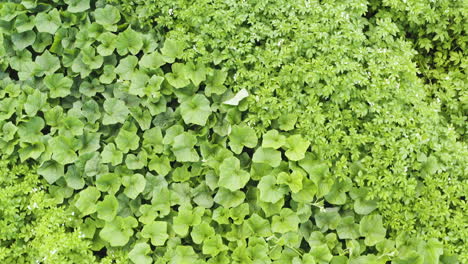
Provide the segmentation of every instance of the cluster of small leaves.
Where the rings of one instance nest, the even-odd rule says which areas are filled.
[[[468,17],[468,8],[464,1],[452,0],[427,1],[421,0],[411,1],[393,0],[373,3],[371,11],[376,19],[391,19],[395,21],[407,39],[411,40],[418,53],[415,58],[424,80],[427,85],[426,89],[430,96],[439,100],[441,113],[449,124],[453,125],[460,137],[466,141],[467,119],[467,105],[466,72],[468,64],[466,21]]]
[[[126,252],[133,263],[273,263],[277,264],[404,263],[456,263],[436,239],[421,240],[403,232],[389,239],[377,198],[397,198],[415,185],[428,183],[410,178],[401,171],[407,164],[417,176],[431,176],[439,172],[454,178],[454,195],[461,193],[457,184],[462,156],[450,161],[452,148],[462,149],[447,132],[447,141],[438,141],[441,129],[422,131],[438,124],[430,106],[418,101],[419,86],[411,60],[412,50],[406,41],[393,39],[393,27],[367,25],[361,15],[366,10],[363,0],[336,4],[243,2],[223,1],[201,1],[194,5],[186,1],[160,1],[147,10],[145,2],[128,1],[129,5],[112,5],[104,1],[66,0],[50,5],[32,1],[8,2],[0,4],[0,66],[4,72],[0,84],[0,156],[12,162],[30,162],[38,165],[37,171],[49,184],[56,201],[66,204],[80,218],[73,223],[91,243],[91,249],[114,258]],[[157,28],[142,30],[136,22],[157,7]],[[397,194],[382,187],[400,181]],[[136,2],[141,4],[134,19],[129,13]],[[412,166],[417,157],[423,168]],[[364,34],[365,26],[369,26],[369,38]],[[388,42],[376,40],[390,35]],[[436,155],[422,155],[438,149]],[[161,35],[173,26],[176,30]],[[428,147],[426,140],[435,141]]]
[[[370,196],[380,198],[379,208],[386,220],[385,225],[393,230],[392,235],[406,230],[427,239],[437,236],[452,251],[463,255],[468,260],[466,245],[466,227],[466,204],[467,175],[465,167],[468,161],[465,130],[467,113],[466,98],[466,5],[461,1],[410,1],[398,0],[376,1],[355,0],[350,1],[197,1],[196,6],[189,1],[112,1],[117,2],[132,25],[146,28],[150,25],[187,44],[186,57],[223,66],[228,73],[226,80],[227,86],[234,90],[247,89],[251,96],[247,100],[249,110],[244,120],[252,125],[257,132],[266,133],[272,125],[284,131],[297,131],[309,140],[320,158],[332,162],[331,170],[334,175],[351,178],[359,187],[370,187]],[[445,216],[433,219],[434,210]]]
[[[63,263],[98,263],[90,250],[90,242],[81,239],[79,229],[73,228],[73,223],[78,219],[62,207],[57,207],[57,199],[50,194],[61,191],[53,186],[49,189],[44,181],[40,180],[34,168],[23,165],[10,165],[3,160],[0,164],[0,263],[44,263],[48,264]],[[98,262],[101,263],[113,263],[110,257]]]

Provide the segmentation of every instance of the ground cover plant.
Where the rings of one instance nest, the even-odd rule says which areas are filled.
[[[1,1],[0,7],[0,247],[1,263],[253,263],[297,264],[466,263],[468,259],[467,173],[466,120],[466,6],[463,1],[363,1],[215,1],[65,0],[43,1]]]

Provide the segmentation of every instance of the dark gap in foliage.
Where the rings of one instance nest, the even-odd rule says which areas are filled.
[[[254,149],[245,147],[243,151],[245,153],[251,158],[252,158],[255,151]]]
[[[173,97],[172,99],[171,97],[171,100],[167,102],[167,107],[169,107],[173,109],[175,109],[181,104],[178,101],[177,97]]]
[[[108,248],[104,247],[102,248],[98,251],[93,251],[94,255],[98,257],[103,258],[107,256],[107,249]]]
[[[162,67],[161,65],[161,69],[162,69],[164,73],[168,73],[172,71],[171,68],[171,64],[166,63],[166,65],[165,63]]]
[[[323,204],[324,208],[334,207],[336,206],[330,203],[325,199],[324,200]]]
[[[176,212],[178,212],[178,210],[180,206],[181,205],[174,205],[170,207],[172,208],[170,209],[172,209]]]
[[[309,244],[305,239],[302,239],[300,244],[300,248],[304,250],[305,252],[309,252],[311,249],[310,245]]]
[[[8,75],[12,80],[19,81],[18,73],[19,72],[9,67],[6,71],[7,71]]]

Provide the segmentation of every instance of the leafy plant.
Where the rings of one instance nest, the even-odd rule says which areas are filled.
[[[107,263],[169,263],[454,263],[466,261],[465,169],[467,153],[463,132],[463,91],[457,87],[464,74],[464,39],[461,26],[425,26],[425,13],[460,22],[463,18],[461,7],[441,0],[436,3],[385,1],[246,1],[240,2],[218,1],[91,1],[66,0],[49,2],[9,1],[0,4],[0,157],[5,161],[4,196],[0,195],[2,223],[0,258],[7,262]],[[39,183],[46,188],[30,201],[41,203],[40,212],[25,208],[28,195],[31,188]],[[18,163],[30,164],[34,169],[26,174],[35,180],[11,180],[24,173]],[[434,60],[415,55],[424,48],[428,56],[436,43]],[[418,65],[431,67],[431,71],[417,69],[414,60],[422,60]],[[447,16],[433,10],[433,6],[449,10]],[[440,75],[432,70],[433,62],[441,71]],[[444,77],[456,77],[454,81],[441,82]],[[437,77],[437,87],[431,83],[431,76]],[[415,21],[404,20],[415,12]],[[432,97],[442,97],[442,104]]]

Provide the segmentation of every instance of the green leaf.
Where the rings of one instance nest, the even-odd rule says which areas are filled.
[[[186,124],[196,124],[201,126],[205,125],[212,111],[210,107],[210,103],[208,99],[204,96],[200,94],[196,94],[196,95],[189,99],[183,101],[180,107],[181,114],[183,119]]]
[[[14,114],[19,103],[15,98],[6,98],[1,100],[0,101],[0,118],[3,120],[5,120],[9,118]]]
[[[177,57],[178,59],[182,54],[184,50],[183,43],[179,41],[171,39],[166,39],[163,47],[161,50],[162,55],[165,56],[165,60],[169,63],[173,63]]]
[[[33,116],[28,122],[22,123],[18,126],[18,134],[22,142],[26,142],[33,143],[41,141],[42,135],[41,130],[44,128],[45,124],[42,118],[37,116]]]
[[[207,72],[205,66],[200,62],[195,65],[193,62],[190,61],[186,63],[186,71],[190,80],[191,80],[193,84],[197,87],[199,86],[201,82],[206,80],[206,76]]]
[[[227,246],[223,244],[223,241],[221,236],[219,235],[215,235],[210,237],[205,241],[204,241],[202,249],[203,254],[207,255],[216,256],[221,252],[227,250],[228,248]]]
[[[286,144],[286,138],[284,135],[280,135],[278,131],[276,130],[271,130],[269,131],[263,135],[262,147],[266,148],[270,148],[277,149],[281,147]]]
[[[316,213],[315,217],[316,225],[324,231],[329,230],[327,229],[335,230],[337,227],[341,220],[340,214],[338,212],[338,208],[327,208],[324,210],[320,210],[320,211]]]
[[[254,130],[251,128],[247,126],[243,125],[234,125],[230,134],[229,135],[229,145],[231,149],[234,153],[239,154],[242,152],[244,146],[250,148],[254,148],[257,144],[257,137]]]
[[[443,244],[436,239],[434,238],[430,238],[424,245],[422,249],[420,249],[420,253],[422,250],[424,257],[424,264],[439,264],[440,262],[439,260],[441,255],[444,253],[444,248]]]
[[[288,208],[282,208],[280,212],[280,216],[276,215],[272,217],[272,222],[271,227],[273,232],[277,233],[281,233],[294,232],[298,230],[299,220],[299,219],[295,212]]]
[[[10,57],[10,67],[15,70],[18,71],[18,76],[20,80],[23,80],[28,78],[34,74],[35,66],[35,65],[32,60],[32,56],[31,52],[24,48],[27,48],[20,45],[21,49],[20,49],[16,52],[16,56]],[[27,44],[27,42],[23,43],[24,42],[21,42],[17,44]]]
[[[132,116],[137,122],[141,129],[141,130],[145,131],[148,130],[151,125],[152,117],[149,111],[147,110],[142,109],[141,107],[134,107],[130,109],[130,112]]]
[[[280,151],[275,150],[271,148],[267,148],[259,147],[255,152],[253,155],[252,161],[256,163],[262,163],[270,165],[272,167],[277,167],[280,165],[281,161],[281,155]]]
[[[166,79],[169,84],[176,88],[182,88],[189,85],[190,84],[190,80],[188,74],[187,69],[185,65],[181,63],[175,63],[171,65],[172,72],[164,74]]]
[[[82,108],[82,112],[83,116],[87,118],[89,122],[93,123],[99,119],[100,119],[101,115],[100,111],[99,106],[95,100],[89,99],[83,104]]]
[[[64,0],[65,2],[68,6],[67,11],[69,11],[71,13],[76,13],[85,11],[89,9],[90,7],[90,0]]]
[[[138,153],[138,157],[133,154],[129,154],[126,156],[125,163],[128,169],[134,170],[141,169],[145,167],[147,163],[147,155],[146,151],[143,150]]]
[[[83,133],[84,125],[79,118],[72,116],[68,116],[63,118],[59,121],[60,133],[62,135],[71,136],[75,136],[82,135]]]
[[[128,254],[129,258],[133,263],[138,264],[149,264],[153,263],[153,260],[151,256],[148,256],[152,251],[150,247],[147,243],[136,243],[133,248]]]
[[[97,151],[100,147],[100,138],[101,134],[97,133],[92,133],[85,131],[85,132],[77,138],[80,140],[82,146],[79,150],[79,155]]]
[[[24,105],[24,109],[27,115],[30,116],[36,116],[36,114],[46,106],[47,102],[47,96],[45,93],[41,93],[39,90],[35,90],[33,93],[28,96],[26,101]]]
[[[75,206],[81,213],[84,216],[94,213],[97,209],[97,204],[96,204],[101,194],[99,190],[95,187],[91,186],[79,192],[77,197],[78,197],[74,204]]]
[[[67,171],[64,177],[68,187],[72,188],[73,189],[78,190],[83,188],[85,184],[84,178],[82,177],[82,173],[79,171],[75,165],[72,165],[67,168]]]
[[[352,181],[348,178],[343,178],[345,179],[340,179],[336,180],[332,187],[330,191],[326,196],[325,194],[325,198],[329,203],[337,205],[342,205],[346,203],[347,199],[346,192],[347,192],[351,189],[352,185]]]
[[[214,201],[219,204],[226,208],[234,207],[239,205],[244,201],[245,197],[245,193],[241,191],[237,191],[233,192],[225,188],[221,187],[216,194],[214,198]]]
[[[172,178],[174,182],[183,182],[188,181],[191,177],[192,176],[190,172],[188,170],[188,165],[184,165],[180,167],[178,167],[174,170],[172,174]]]
[[[327,194],[330,190],[332,186],[334,181],[334,177],[330,176],[329,171],[329,167],[326,162],[315,159],[311,153],[306,153],[305,158],[299,161],[299,165],[309,174],[309,178],[313,181],[318,188],[317,196],[322,197]]]
[[[35,24],[35,17],[33,16],[29,16],[25,14],[19,14],[16,18],[14,23],[14,27],[18,33],[20,33],[31,30],[34,28]]]
[[[109,144],[105,146],[101,154],[103,164],[104,163],[110,163],[114,166],[115,166],[121,163],[123,158],[123,154],[119,149],[118,151],[113,143],[109,143]]]
[[[48,46],[52,44],[52,34],[40,32],[36,34],[36,39],[32,47],[35,52],[40,53],[44,52],[44,51]],[[46,52],[48,51],[47,49]]]
[[[372,254],[367,254],[369,255],[360,256],[356,258],[351,259],[349,262],[349,264],[378,264],[382,263],[377,256],[376,256]],[[411,264],[416,264],[413,262],[411,262]]]
[[[188,264],[195,263],[199,264],[197,261],[198,258],[192,247],[188,246],[182,246],[178,245],[176,247],[174,255],[170,260],[169,264]]]
[[[130,81],[130,87],[128,92],[132,95],[136,95],[142,98],[145,94],[145,88],[149,80],[149,76],[145,73],[143,71],[137,70],[131,74]]]
[[[55,161],[46,161],[39,167],[37,171],[39,175],[43,176],[49,184],[53,184],[55,182],[63,176],[64,176],[64,166]]]
[[[135,131],[129,131],[122,128],[119,132],[115,140],[115,142],[119,150],[120,150],[124,153],[128,153],[130,149],[131,150],[136,150],[139,146],[139,138]]]
[[[313,247],[312,246],[310,253],[314,258],[317,264],[326,264],[330,263],[330,262],[333,257],[327,245],[319,245],[321,246]]]
[[[107,125],[119,123],[123,123],[126,119],[130,112],[126,105],[124,101],[114,98],[109,98],[111,99],[106,99],[103,106],[105,111],[105,113],[102,122],[105,125]]]
[[[105,5],[104,8],[98,8],[94,11],[94,15],[96,22],[97,23],[103,26],[104,26],[104,28],[108,30],[115,31],[116,27],[111,27],[111,25],[113,25],[117,23],[120,19],[121,18],[119,10],[115,7],[111,5]]]
[[[138,58],[135,56],[129,55],[131,56],[127,56],[119,61],[119,65],[115,68],[115,73],[117,73],[122,79],[126,80],[130,80],[132,76],[132,74],[135,70],[135,68],[138,63]]]
[[[133,175],[129,176],[124,176],[122,179],[122,183],[125,187],[124,194],[131,199],[136,199],[136,198],[145,188],[146,184],[146,180],[143,175],[137,173]]]
[[[113,194],[117,193],[120,188],[121,184],[121,178],[115,173],[105,173],[107,174],[98,175],[96,181],[96,186],[100,191],[104,192],[108,192],[109,194]]]
[[[310,142],[303,139],[301,135],[291,135],[293,136],[289,136],[286,140],[286,145],[288,149],[285,153],[286,157],[293,161],[297,161],[302,159],[305,157],[305,153],[310,145]]]
[[[27,142],[20,144],[21,148],[18,150],[21,162],[23,162],[28,159],[31,158],[35,160],[39,158],[39,157],[45,150],[45,146],[42,142],[28,143]]]
[[[293,200],[300,203],[310,203],[315,200],[315,196],[317,192],[317,186],[310,180],[306,178],[304,178],[302,182],[302,186],[301,190],[296,193],[293,192],[291,196],[292,196]]]
[[[122,56],[125,55],[130,52],[131,54],[135,55],[142,49],[143,45],[142,36],[141,38],[141,33],[134,31],[130,26],[123,32],[118,34],[115,44],[118,54]]]
[[[30,30],[32,31],[28,31],[20,33],[15,33],[11,35],[11,39],[14,45],[16,50],[20,52],[24,50],[26,48],[30,46],[34,43],[36,39],[36,35],[34,31]],[[12,58],[10,58],[14,61],[16,59]],[[17,66],[14,68],[18,68]],[[22,67],[23,69],[26,67]]]
[[[358,188],[352,188],[349,193],[350,197],[354,200],[354,210],[357,214],[366,215],[370,213],[376,209],[377,207],[377,202],[373,200],[368,200],[367,198],[368,190],[364,188],[356,189]]]
[[[218,70],[214,70],[207,76],[205,91],[206,96],[210,96],[213,94],[223,94],[227,89],[224,85],[227,76],[227,72],[226,71]],[[237,105],[239,101],[243,99],[242,97],[242,99],[238,97],[236,99],[237,94],[234,98],[224,102],[224,104],[235,105]],[[244,93],[241,91],[247,91],[245,90],[241,90],[240,93]]]
[[[165,61],[163,56],[158,52],[151,52],[153,53],[144,54],[139,62],[139,66],[145,68],[152,70],[158,69],[159,68],[165,64],[166,64],[166,61]]]
[[[290,189],[293,193],[297,193],[298,192],[302,189],[302,185],[303,179],[305,175],[298,171],[295,171],[290,174],[285,172],[278,173],[277,184],[284,184],[288,185]]]
[[[104,65],[102,74],[99,78],[99,81],[103,84],[109,84],[113,82],[116,77],[115,68],[113,65]],[[99,54],[104,56],[106,56],[101,53]],[[98,47],[98,53],[99,51],[99,45]]]
[[[260,181],[257,186],[260,192],[260,200],[265,201],[263,202],[275,203],[277,202],[284,197],[287,192],[286,188],[283,187],[276,184],[276,178],[273,176],[269,175],[261,178]]]
[[[236,157],[232,157],[225,159],[222,163],[219,168],[220,172],[220,176],[218,184],[220,186],[228,189],[232,191],[238,190],[242,188],[246,185],[250,178],[249,173],[241,169],[240,168],[240,162]]]
[[[35,68],[36,76],[50,75],[57,71],[60,67],[60,59],[53,55],[47,50],[46,51],[42,53],[42,55],[36,57],[35,61],[36,65],[36,70]]]
[[[373,214],[375,215],[367,215],[362,218],[360,222],[360,226],[359,231],[361,235],[365,237],[364,243],[368,246],[372,246],[385,239],[386,231],[387,230],[383,227],[382,220],[382,216]]]
[[[199,244],[203,243],[206,239],[214,235],[215,235],[215,231],[213,227],[210,226],[209,223],[205,222],[203,222],[199,225],[194,226],[191,233],[191,237],[194,243]]]
[[[80,147],[80,142],[78,139],[71,137],[60,136],[49,139],[49,146],[52,151],[52,158],[61,164],[65,165],[71,163],[75,162],[78,158],[76,152]]]
[[[297,115],[293,114],[282,114],[278,120],[279,128],[284,131],[288,131],[293,130],[297,120]]]
[[[167,156],[162,156],[160,157],[156,156],[152,158],[148,165],[148,168],[151,170],[155,171],[160,175],[164,176],[168,174],[171,170],[171,167],[170,162]]]
[[[44,32],[52,34],[54,34],[61,25],[62,23],[60,16],[60,14],[58,10],[54,8],[55,9],[53,9],[47,13],[41,12],[36,15],[35,20],[35,25],[38,31],[40,32]]]
[[[143,147],[147,148],[151,148],[155,153],[162,153],[164,149],[162,131],[161,133],[161,128],[157,127],[153,127],[153,128],[145,130],[143,134]]]
[[[94,80],[90,82],[86,81],[80,83],[79,88],[79,92],[84,95],[88,97],[94,97],[96,94],[104,92],[105,87],[99,83],[96,79],[92,79]],[[86,104],[87,102],[83,103]]]
[[[110,56],[114,52],[116,44],[117,39],[117,35],[114,34],[110,32],[104,32],[99,36],[97,40],[102,43],[96,48],[96,50],[100,56]],[[113,65],[106,65],[103,67],[107,66],[109,67],[112,66],[113,68]]]
[[[12,140],[14,137],[18,129],[17,125],[16,127],[10,120],[10,122],[6,122],[2,127],[2,131],[1,129],[2,135],[1,133],[3,140],[8,141]]]
[[[81,55],[81,62],[85,64],[87,68],[91,70],[98,69],[103,65],[104,59],[102,56],[96,55],[96,51],[94,47],[90,46],[82,48],[80,55]]]
[[[271,236],[271,232],[270,223],[267,219],[262,218],[262,217],[255,213],[247,220],[247,225],[250,230],[251,230],[253,234],[260,236],[265,237]]]
[[[169,237],[167,229],[167,222],[161,221],[152,221],[152,222],[145,224],[141,232],[141,236],[145,238],[147,238],[151,240],[151,244],[155,246],[163,246]]]
[[[176,160],[180,162],[196,162],[199,160],[199,156],[194,147],[197,142],[196,136],[193,135],[187,132],[183,132],[183,133],[179,135],[174,138],[174,142],[172,145],[172,151],[176,157]]]
[[[84,171],[87,176],[92,177],[97,175],[101,172],[103,165],[105,168],[105,165],[101,164],[100,155],[99,157],[98,153],[95,152],[93,153],[88,154],[86,158],[84,158],[86,156],[81,156],[80,158],[84,157],[83,158],[86,160],[85,163]]]
[[[183,237],[187,236],[188,232],[190,226],[195,226],[200,224],[201,222],[201,216],[202,216],[204,212],[204,208],[198,207],[197,207],[193,209],[189,207],[183,206],[179,208],[178,213],[173,219],[173,226],[172,226],[175,233],[180,236]]]
[[[67,77],[60,73],[56,74],[48,75],[44,78],[44,83],[49,90],[50,92],[50,97],[53,98],[64,97],[70,94],[70,90],[73,84],[73,80],[68,77]]]
[[[100,231],[99,235],[103,240],[108,242],[113,247],[123,246],[127,244],[130,238],[133,234],[133,228],[135,228],[139,225],[136,219],[130,216],[124,218],[120,216],[116,216],[112,222],[106,222],[104,228]]]
[[[71,70],[76,73],[79,73],[81,78],[83,79],[89,76],[92,71],[92,70],[83,60],[83,53],[79,53],[77,57],[74,60],[72,64]]]
[[[342,239],[355,239],[359,238],[360,234],[359,233],[359,225],[355,223],[354,217],[352,216],[347,216],[342,218],[336,229],[339,238]]]
[[[106,195],[103,200],[104,201],[98,202],[96,207],[97,211],[97,217],[108,222],[112,221],[117,214],[119,206],[119,204],[117,198],[113,195]]]

